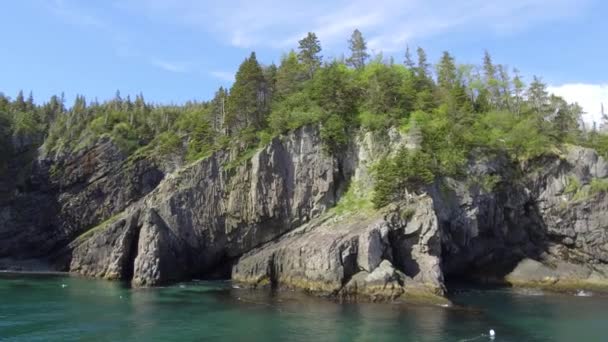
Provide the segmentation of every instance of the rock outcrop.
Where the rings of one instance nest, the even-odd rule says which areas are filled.
[[[276,139],[257,151],[221,151],[189,165],[135,156],[127,158],[111,140],[103,137],[92,147],[70,156],[36,160],[25,185],[10,187],[10,182],[0,181],[0,260],[39,260],[59,269],[94,277],[130,281],[133,286],[154,286],[197,277],[220,275],[251,286],[298,289],[348,300],[365,299],[380,300],[425,298],[435,300],[446,293],[446,278],[460,277],[509,282],[516,285],[567,286],[608,286],[608,164],[593,150],[571,146],[564,152],[519,164],[501,155],[489,157],[480,152],[470,162],[462,179],[441,178],[423,191],[381,210],[331,210],[347,190],[356,196],[367,199],[373,185],[370,169],[377,160],[400,147],[416,148],[419,142],[392,129],[386,137],[367,132],[352,140],[340,157],[326,153],[317,128],[308,126]]]
[[[416,200],[415,209],[392,208],[386,212],[356,213],[340,216],[331,213],[285,235],[278,240],[243,255],[232,269],[232,280],[256,287],[261,286],[302,289],[307,291],[349,299],[363,297],[374,300],[394,299],[408,293],[424,291],[433,294],[441,295],[445,292],[440,265],[441,248],[438,225],[432,207],[432,201],[427,195]]]
[[[127,234],[125,229],[134,231],[139,240],[137,244],[120,243],[113,245],[114,251],[100,254],[97,261],[98,249],[75,246],[69,269],[76,271],[93,268],[97,269],[94,265],[103,262],[108,255],[112,255],[114,260],[129,258],[124,255],[133,256],[133,275],[123,271],[117,278],[126,279],[131,275],[135,286],[152,286],[203,274],[225,264],[229,265],[231,260],[252,249],[276,238],[322,213],[328,208],[334,205],[343,185],[343,173],[337,160],[323,151],[323,146],[316,130],[308,127],[286,137],[274,139],[269,145],[255,153],[252,158],[230,169],[226,167],[236,157],[228,153],[219,152],[204,160],[193,164],[165,178],[156,189],[132,206],[117,223],[95,233],[89,240],[95,240],[97,236],[116,235],[108,231],[115,228],[121,234]],[[115,278],[114,272],[110,272],[108,277]]]

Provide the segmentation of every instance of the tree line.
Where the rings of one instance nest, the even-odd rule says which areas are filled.
[[[432,65],[423,49],[418,47],[413,51],[405,47],[402,62],[379,55],[371,56],[362,33],[356,29],[348,40],[349,56],[327,60],[323,58],[321,44],[315,33],[310,32],[298,42],[298,48],[283,55],[278,65],[260,63],[254,51],[240,65],[231,88],[220,87],[211,101],[186,103],[182,105],[156,105],[145,101],[143,95],[122,97],[118,91],[112,100],[101,102],[78,96],[70,107],[66,106],[63,96],[53,96],[45,103],[36,105],[31,93],[26,99],[21,91],[13,100],[0,93],[0,136],[4,157],[25,146],[41,146],[47,155],[58,156],[89,146],[102,136],[109,136],[129,155],[142,150],[166,153],[185,149],[187,161],[202,158],[234,141],[254,145],[271,137],[308,124],[318,124],[329,153],[338,153],[345,145],[350,132],[359,128],[377,131],[397,127],[420,138],[422,149],[431,157],[434,173],[454,173],[473,148],[500,149],[508,151],[516,158],[536,156],[558,144],[575,143],[595,147],[603,153],[607,150],[605,136],[594,131],[588,132],[581,129],[581,108],[549,93],[541,78],[534,77],[527,86],[518,71],[494,62],[487,51],[479,65],[458,64],[449,52],[444,52],[436,64]]]

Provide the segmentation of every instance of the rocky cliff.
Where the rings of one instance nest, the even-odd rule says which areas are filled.
[[[335,157],[326,152],[316,127],[305,127],[278,138],[249,155],[242,150],[222,151],[188,165],[149,158],[126,158],[110,139],[101,139],[94,147],[64,158],[38,159],[23,187],[5,187],[0,205],[0,255],[7,267],[28,260],[42,261],[57,269],[90,276],[129,281],[135,286],[153,286],[197,277],[221,276],[255,287],[293,288],[346,299],[440,298],[446,291],[446,278],[461,277],[543,286],[606,286],[608,282],[608,196],[601,186],[608,175],[608,164],[592,150],[573,146],[537,160],[516,164],[503,156],[480,153],[471,160],[462,179],[441,178],[418,195],[412,195],[381,210],[352,208],[340,211],[333,209],[347,190],[354,196],[365,197],[372,187],[370,168],[380,157],[403,145],[415,149],[416,142],[392,129],[387,136],[369,133],[355,135],[345,152]]]

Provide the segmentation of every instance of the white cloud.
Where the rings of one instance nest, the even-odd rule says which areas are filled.
[[[220,80],[227,82],[234,82],[235,76],[236,75],[232,72],[220,71],[214,71],[210,72],[210,75]]]
[[[297,45],[297,40],[310,31],[316,32],[324,46],[331,48],[337,44],[344,44],[354,28],[359,28],[368,39],[370,48],[377,51],[389,51],[402,50],[408,40],[422,38],[456,29],[473,30],[503,34],[521,30],[541,22],[574,16],[584,11],[591,0],[468,0],[459,1],[445,0],[337,0],[333,1],[315,0],[295,2],[280,0],[228,0],[220,2],[189,0],[125,0],[115,3],[117,7],[137,13],[145,12],[149,18],[158,21],[166,21],[200,29],[217,35],[218,39],[236,47],[249,48],[255,46],[282,48]]]
[[[183,63],[171,62],[155,58],[150,61],[151,64],[164,70],[170,72],[179,73],[183,73],[188,71],[188,69],[187,65]]]
[[[548,87],[549,92],[562,97],[572,103],[576,102],[582,107],[585,112],[583,118],[587,124],[591,124],[595,121],[599,126],[602,121],[601,114],[602,102],[608,112],[608,84],[592,84],[574,83],[572,84],[565,84],[557,86],[552,86]]]

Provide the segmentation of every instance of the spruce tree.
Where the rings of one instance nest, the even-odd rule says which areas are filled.
[[[17,95],[13,103],[13,110],[16,111],[21,112],[25,112],[26,110],[26,105],[24,97],[23,92],[24,91],[20,90]]]
[[[309,32],[306,37],[299,41],[299,49],[298,58],[301,63],[306,67],[308,78],[310,79],[313,77],[314,73],[320,66],[322,61],[322,57],[319,53],[322,51],[320,43],[315,33]]]
[[[230,90],[230,95],[228,98],[228,110],[225,118],[226,126],[230,133],[235,133],[242,129],[249,127],[261,128],[264,119],[266,99],[264,91],[265,83],[263,71],[256,58],[255,52],[252,52],[250,56],[240,66],[236,74],[235,81]]]
[[[410,70],[414,70],[415,68],[415,64],[412,58],[412,57],[409,46],[406,46],[405,58],[404,63],[406,67]]]
[[[298,58],[295,52],[292,51],[281,59],[281,63],[277,71],[276,78],[276,94],[279,100],[289,95],[294,93],[300,89],[306,76],[306,72],[303,65],[298,62]]]
[[[349,48],[351,52],[351,56],[347,59],[347,63],[353,67],[357,69],[361,69],[364,67],[367,60],[370,56],[367,50],[367,46],[361,32],[356,28],[348,42],[349,44]]]
[[[457,75],[456,72],[456,66],[453,57],[445,50],[437,67],[437,82],[439,87],[444,90],[449,91],[452,89],[456,82]]]

